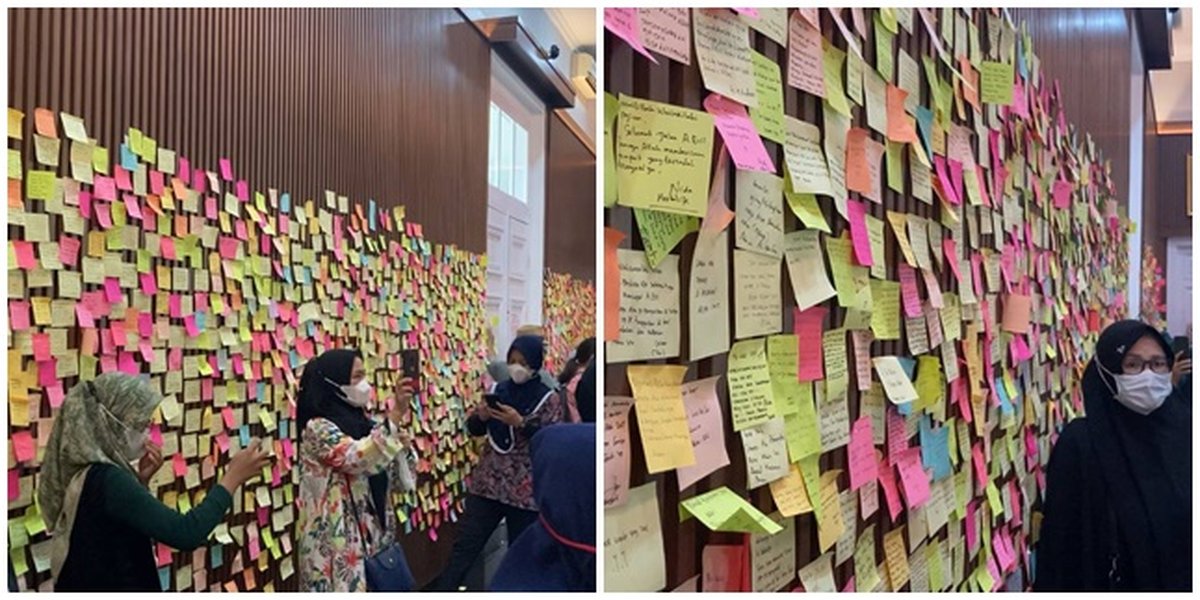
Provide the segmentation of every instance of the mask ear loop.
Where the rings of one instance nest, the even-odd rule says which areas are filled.
[[[1107,375],[1112,378],[1115,384],[1117,376],[1106,368],[1099,360],[1096,360],[1096,364],[1098,368],[1102,373]],[[1105,377],[1101,376],[1102,381],[1108,390],[1112,393],[1115,399],[1119,392],[1113,388]]]

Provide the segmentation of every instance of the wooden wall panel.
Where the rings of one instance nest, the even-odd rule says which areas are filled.
[[[116,149],[126,126],[138,127],[198,165],[216,165],[219,157],[230,158],[236,176],[290,192],[295,199],[321,198],[327,189],[355,198],[374,198],[385,207],[403,203],[409,219],[423,225],[426,237],[479,253],[486,252],[486,179],[490,54],[486,41],[458,11],[445,9],[9,9],[9,106],[47,107],[86,117],[89,133],[105,146]]]
[[[559,273],[568,273],[579,279],[595,282],[596,198],[596,159],[594,147],[580,139],[573,128],[564,122],[565,115],[557,112],[548,117],[546,188],[545,202],[546,210],[545,250],[544,263],[546,268]]]

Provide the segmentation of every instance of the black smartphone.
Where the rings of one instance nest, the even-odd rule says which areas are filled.
[[[407,349],[400,352],[402,360],[402,369],[404,377],[411,379],[415,382],[419,381],[420,369],[420,362],[419,351],[416,349]]]
[[[484,393],[484,399],[489,408],[494,409],[499,409],[500,403],[500,399],[499,395],[492,393]]]
[[[1190,347],[1190,339],[1186,336],[1174,336],[1171,345],[1173,354],[1177,354],[1182,351],[1187,351]]]

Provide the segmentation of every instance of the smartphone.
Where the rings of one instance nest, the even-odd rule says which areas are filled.
[[[1172,350],[1175,355],[1182,351],[1186,351],[1190,349],[1190,339],[1186,336],[1177,336],[1172,338]],[[1190,353],[1189,353],[1183,357],[1185,358],[1190,357]]]
[[[400,352],[402,360],[402,368],[404,377],[411,379],[415,382],[419,381],[420,369],[420,362],[419,351],[416,349],[407,349]]]
[[[499,409],[500,403],[500,399],[499,395],[492,393],[484,393],[484,399],[489,408],[494,409]]]

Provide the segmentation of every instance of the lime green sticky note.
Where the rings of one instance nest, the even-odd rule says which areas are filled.
[[[889,140],[886,143],[886,148],[887,182],[888,188],[900,194],[904,194],[904,173],[902,157],[906,152],[904,143],[896,142]]]
[[[939,542],[935,543],[931,543],[925,546],[927,570],[928,572],[930,589],[934,591],[938,591],[942,590],[944,586],[943,573],[943,565],[938,546]]]
[[[36,170],[29,170],[26,176],[26,197],[30,199],[45,200],[50,200],[53,196],[56,177],[55,172]]]
[[[712,114],[683,107],[622,95],[619,99],[619,117],[621,121],[616,150],[619,162],[617,173],[618,201],[625,206],[658,210],[699,217],[706,216],[714,134],[714,120]]]
[[[806,228],[819,230],[829,234],[831,230],[814,194],[801,193],[786,194],[789,206],[795,215],[799,218]]]
[[[20,180],[23,179],[23,170],[21,156],[19,150],[13,149],[8,149],[8,159],[7,168],[8,178]]]
[[[703,494],[680,502],[680,521],[693,516],[700,520],[709,529],[715,531],[754,533],[772,535],[781,531],[782,527],[757,509],[743,498],[724,485]]]
[[[943,397],[944,385],[940,360],[937,356],[923,355],[918,357],[917,376],[915,386],[918,396],[916,403],[912,407],[914,411],[926,410],[935,406]]]
[[[819,455],[822,450],[818,425],[818,419],[815,409],[812,382],[803,382],[798,384],[799,395],[793,402],[796,408],[795,412],[784,415],[785,423],[785,433],[790,461],[796,462],[810,456]],[[819,473],[816,481],[819,488]]]
[[[878,13],[879,21],[887,30],[893,34],[898,34],[898,23],[894,8],[886,7],[880,8]]]
[[[1003,514],[1003,503],[1000,497],[999,492],[993,481],[989,480],[986,490],[989,505],[994,516],[998,516]]]
[[[762,137],[780,144],[784,143],[785,137],[783,88],[780,67],[778,63],[751,49],[751,55],[754,68],[758,106],[750,109],[751,120]]]
[[[24,518],[24,526],[29,535],[33,536],[45,531],[46,527],[36,503],[25,511]]]
[[[619,109],[619,100],[611,94],[604,92],[604,124],[603,143],[605,155],[604,192],[604,207],[610,207],[616,204],[617,195],[616,159],[614,150],[615,138],[615,124]]]
[[[10,549],[10,558],[14,574],[19,577],[25,575],[29,570],[26,558],[25,547],[14,547]]]
[[[93,151],[92,160],[93,169],[97,172],[107,175],[109,172],[109,153],[108,149],[100,146],[96,146]]]
[[[143,135],[140,129],[131,127],[128,131],[127,136],[128,140],[127,141],[129,149],[135,154],[140,155],[142,154],[141,149],[143,142]]]
[[[9,138],[19,140],[23,139],[22,132],[22,125],[24,116],[23,112],[10,107],[8,111],[7,134]]]
[[[877,17],[874,21],[874,34],[876,53],[876,69],[887,83],[895,83],[895,60],[894,51],[896,34],[890,31],[882,23]]]
[[[699,230],[699,220],[695,217],[647,209],[635,208],[634,213],[643,242],[646,257],[648,264],[651,268],[656,268],[662,260],[688,233]]]
[[[802,457],[797,463],[803,477],[806,490],[810,499],[810,503],[813,507],[813,511],[818,523],[822,521],[821,484],[821,475],[819,466],[820,450]],[[819,434],[817,444],[819,448]],[[815,418],[815,411],[813,417]]]
[[[846,53],[832,45],[827,39],[822,38],[824,87],[826,95],[826,101],[833,109],[847,117],[851,116],[849,104],[845,92],[845,87],[842,76],[843,67],[846,57]]]

